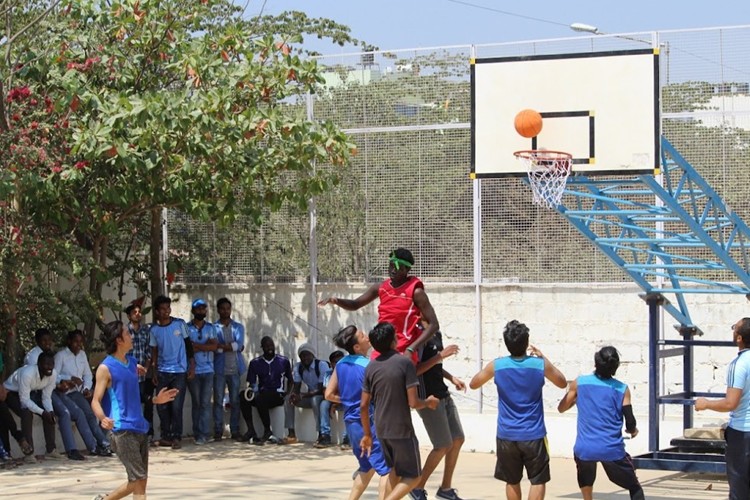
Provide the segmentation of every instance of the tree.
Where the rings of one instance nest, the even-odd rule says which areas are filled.
[[[0,147],[22,146],[1,158],[0,194],[18,201],[15,210],[26,218],[29,227],[47,228],[48,234],[75,243],[88,257],[71,256],[71,265],[80,266],[88,278],[87,296],[101,307],[102,288],[115,278],[111,264],[114,255],[122,255],[123,247],[111,247],[118,238],[137,230],[144,217],[151,217],[151,233],[159,227],[162,208],[176,208],[195,218],[226,224],[242,214],[258,221],[267,209],[276,210],[286,202],[303,207],[311,196],[329,188],[338,179],[336,169],[315,169],[316,164],[345,165],[354,146],[331,122],[310,121],[295,103],[320,81],[315,60],[300,58],[299,36],[274,36],[260,31],[257,20],[244,20],[239,9],[226,0],[127,0],[123,1],[61,0],[59,13],[51,2],[47,6],[53,14],[35,25],[36,37],[14,39],[7,47],[14,64],[3,67],[7,106],[3,113],[9,125],[2,135]],[[159,265],[152,237],[152,278]],[[159,293],[156,282],[151,291]]]

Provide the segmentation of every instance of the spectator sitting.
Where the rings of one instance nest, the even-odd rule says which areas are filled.
[[[82,411],[77,407],[75,403],[65,396],[65,392],[72,388],[72,384],[67,381],[58,380],[56,371],[56,389],[51,394],[53,410],[63,441],[64,447],[68,457],[75,460],[83,460],[84,458],[77,450],[71,422],[74,422],[88,450],[95,454],[97,444],[90,427]],[[24,359],[24,364],[28,366],[37,366],[39,356],[44,352],[50,353],[54,358],[52,333],[44,327],[35,331],[35,340],[37,345],[28,352]],[[62,459],[66,456],[56,451],[54,422],[43,420],[43,425],[48,459]],[[41,392],[32,392],[31,397],[41,405]]]
[[[328,383],[338,361],[344,357],[344,352],[339,350],[334,350],[329,356],[330,369],[325,372],[323,379],[323,385],[324,391],[328,387]],[[321,413],[329,414],[329,419],[332,417],[334,412],[342,412],[343,408],[340,404],[334,403],[326,399],[321,404]],[[341,449],[344,450],[350,448],[349,439],[345,427],[342,434]]]
[[[52,398],[56,383],[57,374],[54,369],[54,355],[49,351],[43,351],[37,357],[37,364],[24,366],[15,371],[4,383],[7,393],[6,402],[9,408],[21,418],[22,430],[25,440],[33,448],[33,414],[39,415],[45,423],[45,439],[47,447],[47,458],[56,459],[64,457],[55,450],[55,435],[54,426],[56,422]],[[69,413],[63,413],[60,422],[60,430],[65,442],[74,444],[66,446],[69,458],[73,460],[84,460],[83,456],[74,448],[75,444]],[[28,461],[35,462],[34,456],[30,455]],[[33,391],[38,391],[35,397],[31,397]]]
[[[19,430],[15,421],[6,402],[8,392],[4,385],[0,384],[0,442],[7,453],[10,454],[10,449],[9,433],[16,440],[24,455],[28,456],[33,454],[33,448],[26,440],[23,433]]]
[[[270,421],[270,409],[283,405],[292,382],[292,373],[291,364],[287,357],[276,354],[274,341],[266,335],[261,341],[262,356],[257,357],[249,362],[247,374],[248,389],[252,391],[253,397],[249,402],[247,398],[240,398],[242,414],[248,428],[247,433],[243,436],[242,441],[250,441],[254,444],[261,445],[267,441],[274,440],[271,430]],[[262,437],[258,437],[254,429],[252,417],[252,406],[257,408],[264,430]],[[281,443],[286,445],[298,442],[292,425],[286,425],[290,430],[289,436]]]
[[[294,386],[288,400],[289,404],[286,406],[287,414],[287,426],[291,429],[294,425],[295,418],[294,407],[313,409],[318,437],[314,446],[320,448],[331,446],[330,429],[330,418],[327,412],[323,415],[320,410],[321,404],[324,400],[323,379],[324,374],[330,369],[327,362],[316,358],[314,349],[310,344],[306,343],[299,347],[298,354],[300,360],[293,369]],[[303,381],[307,388],[307,392],[302,393],[301,388]]]
[[[90,430],[96,442],[96,447],[92,450],[95,455],[106,457],[112,456],[110,444],[93,411],[90,403],[92,395],[93,376],[86,353],[83,349],[83,332],[79,330],[72,330],[67,337],[67,347],[55,354],[55,369],[58,374],[58,382],[65,382],[66,386],[70,387],[65,394],[65,397],[78,407],[83,414]]]

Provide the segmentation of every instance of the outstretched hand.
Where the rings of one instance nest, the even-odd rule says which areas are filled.
[[[544,356],[542,352],[535,346],[530,344],[528,347],[528,354],[535,357],[544,358]]]
[[[440,353],[441,358],[444,359],[454,355],[458,353],[459,352],[459,348],[456,344],[453,344],[446,346]]]
[[[165,387],[161,389],[157,395],[152,400],[154,404],[164,404],[173,401],[176,397],[179,392],[179,390],[175,388],[170,389]]]
[[[329,304],[336,305],[337,305],[337,301],[336,297],[329,297],[319,301],[317,304],[321,307]]]

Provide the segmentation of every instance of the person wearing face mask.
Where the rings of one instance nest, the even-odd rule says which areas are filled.
[[[214,353],[218,347],[218,342],[214,325],[206,321],[207,309],[207,303],[202,299],[195,299],[192,304],[192,312],[193,318],[187,325],[189,334],[193,345],[195,364],[195,376],[188,383],[188,388],[191,396],[192,406],[192,423],[193,435],[196,445],[202,445],[208,443],[211,412],[211,402],[214,380]]]

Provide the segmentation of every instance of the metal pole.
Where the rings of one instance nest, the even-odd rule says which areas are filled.
[[[308,211],[309,219],[309,258],[310,268],[309,272],[310,288],[310,307],[311,343],[315,346],[316,352],[320,352],[318,333],[317,283],[318,279],[317,245],[316,234],[317,220],[316,201],[313,196],[309,202],[309,207]],[[313,97],[309,92],[306,97],[307,113],[307,118],[310,122],[314,119],[313,106]]]
[[[482,331],[482,298],[481,294],[482,274],[482,262],[481,199],[481,180],[475,178],[472,180],[473,196],[473,243],[474,253],[473,257],[474,263],[475,312],[475,353],[477,361],[477,372],[483,368]],[[483,390],[481,387],[477,404],[477,409],[478,413],[482,413],[483,409]],[[474,60],[476,56],[476,48],[473,44],[470,49],[471,60]]]
[[[649,452],[657,452],[659,448],[659,369],[660,363],[658,342],[660,329],[659,313],[663,298],[660,294],[649,294],[646,298],[649,310],[649,442]]]

